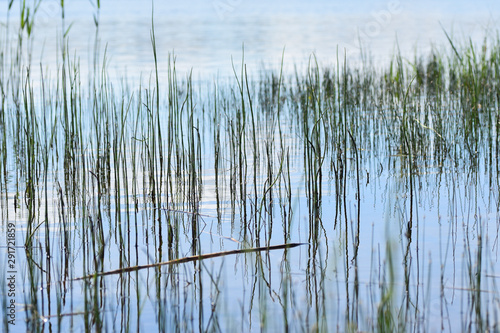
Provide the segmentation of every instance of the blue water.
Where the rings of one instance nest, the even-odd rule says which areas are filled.
[[[329,65],[336,64],[337,55],[341,58],[345,55],[352,64],[360,63],[360,46],[378,62],[386,63],[396,51],[396,41],[401,53],[412,58],[416,51],[425,55],[434,47],[438,48],[447,43],[443,28],[459,42],[468,42],[469,36],[474,43],[481,43],[486,35],[495,35],[500,23],[500,2],[491,0],[475,1],[355,1],[290,1],[196,0],[192,1],[155,1],[154,6],[154,17],[160,69],[165,74],[167,53],[176,53],[179,73],[186,73],[192,69],[194,77],[231,76],[232,72],[231,58],[236,62],[241,61],[243,44],[246,62],[251,70],[260,70],[263,66],[275,68],[279,67],[284,49],[285,67],[306,66],[310,55],[315,54],[319,63]],[[101,48],[107,47],[107,53],[112,74],[137,79],[141,73],[147,77],[153,68],[153,58],[150,38],[152,5],[149,1],[119,0],[102,0],[99,13]],[[72,25],[69,33],[70,47],[80,59],[82,68],[91,63],[95,30],[93,21],[97,11],[94,1],[80,1],[65,2],[65,27]],[[48,0],[43,2],[37,14],[34,33],[37,37],[35,61],[41,58],[47,63],[56,64],[58,48],[55,36],[62,33],[60,1]],[[18,21],[19,5],[17,1],[10,15],[11,22]],[[0,7],[0,18],[6,17],[6,3]]]

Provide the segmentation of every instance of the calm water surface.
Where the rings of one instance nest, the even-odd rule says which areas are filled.
[[[336,63],[337,53],[342,58],[345,52],[351,64],[360,63],[360,46],[377,61],[385,63],[394,55],[397,46],[404,55],[412,58],[415,53],[427,54],[432,47],[440,47],[447,42],[443,28],[458,41],[481,43],[485,35],[495,35],[499,22],[500,5],[494,0],[468,1],[352,1],[348,4],[338,1],[290,1],[197,0],[193,1],[158,1],[154,4],[156,37],[159,57],[160,71],[165,72],[167,53],[177,54],[177,68],[183,73],[193,70],[194,77],[232,76],[231,60],[240,61],[244,44],[246,62],[251,70],[257,70],[264,67],[278,68],[284,51],[286,68],[293,69],[293,65],[306,66],[311,55],[315,54],[320,64],[331,65]],[[100,15],[100,33],[102,45],[108,45],[109,67],[117,77],[122,77],[125,72],[129,78],[137,79],[141,73],[147,76],[154,66],[150,39],[152,6],[150,2],[108,0],[102,1]],[[95,32],[93,18],[96,11],[89,1],[71,1],[66,3],[66,26],[72,25],[70,32],[70,49],[76,50],[84,67],[90,59],[87,51],[94,49],[93,38]],[[56,35],[61,29],[59,1],[46,0],[39,10],[35,33],[39,42],[34,53],[36,61],[40,55],[46,64],[55,63]],[[0,15],[5,18],[6,6],[1,6]],[[18,18],[15,11],[10,16],[14,23]]]
[[[480,46],[485,36],[494,38],[500,25],[500,1],[355,1],[346,3],[338,1],[274,1],[211,0],[207,1],[156,1],[153,7],[161,84],[167,83],[168,53],[175,53],[178,75],[185,78],[190,70],[201,87],[197,97],[209,96],[209,85],[215,81],[230,88],[234,83],[231,61],[240,70],[243,45],[245,61],[252,76],[264,69],[278,70],[284,52],[284,72],[291,75],[295,65],[304,70],[313,53],[322,66],[336,66],[337,58],[346,57],[350,65],[362,66],[362,49],[378,68],[386,66],[398,48],[409,59],[449,46],[443,28],[460,43],[470,41]],[[472,178],[466,167],[459,173],[448,164],[439,166],[433,159],[419,161],[414,212],[410,212],[407,183],[402,171],[404,160],[396,146],[387,151],[378,133],[371,132],[360,152],[361,191],[356,195],[355,166],[350,162],[346,210],[347,228],[354,228],[360,195],[362,229],[357,267],[360,307],[367,310],[360,322],[372,322],[376,313],[372,312],[381,298],[379,287],[387,264],[386,245],[393,244],[395,266],[405,261],[405,224],[412,213],[418,226],[409,255],[412,259],[410,294],[419,296],[414,307],[426,309],[418,317],[430,331],[458,331],[466,328],[461,321],[468,295],[460,292],[470,284],[465,271],[471,261],[466,258],[477,239],[469,239],[469,235],[484,227],[488,280],[484,292],[494,294],[485,306],[498,306],[497,274],[500,268],[497,261],[498,198],[487,163],[478,166]],[[121,326],[156,331],[161,321],[167,327],[179,326],[182,331],[222,330],[213,322],[223,322],[222,331],[259,331],[263,313],[268,313],[268,331],[283,329],[282,312],[288,312],[290,322],[299,323],[294,331],[314,330],[313,316],[326,319],[332,331],[344,329],[353,283],[352,257],[345,259],[342,228],[333,228],[337,203],[333,176],[326,171],[322,180],[322,236],[316,250],[306,246],[285,251],[271,251],[261,256],[253,254],[205,260],[201,266],[183,265],[171,276],[161,270],[141,271],[124,282],[121,277],[111,276],[99,287],[107,305],[102,311],[108,321],[107,331],[120,331]],[[180,229],[178,257],[189,256],[193,251],[189,214],[154,212],[146,198],[135,198],[137,205],[123,197],[119,208],[114,200],[103,208],[108,246],[104,255],[103,271],[167,260],[171,258],[155,226],[156,218],[174,219]],[[149,1],[103,0],[99,18],[99,37],[102,51],[106,46],[110,79],[115,82],[125,76],[131,84],[147,82],[154,68],[150,36],[152,7]],[[198,244],[203,254],[241,248],[246,234],[242,213],[231,200],[231,168],[222,170],[221,190],[222,216],[218,216],[215,192],[213,126],[230,127],[226,120],[213,121],[211,112],[197,115],[200,123],[197,128],[202,139],[203,193],[200,204],[201,217]],[[275,126],[282,129],[285,146],[290,147],[290,175],[293,194],[293,216],[288,227],[284,225],[287,218],[276,197],[274,219],[268,220],[261,232],[269,236],[268,243],[311,242],[311,230],[304,178],[303,136],[295,129],[291,113]],[[69,47],[80,59],[83,82],[93,60],[96,9],[87,1],[67,1],[64,26],[69,27]],[[34,33],[33,63],[41,62],[55,73],[58,65],[58,44],[61,28],[59,1],[46,0],[40,7]],[[43,316],[53,315],[59,298],[65,294],[63,327],[82,331],[83,283],[74,281],[46,295]],[[72,244],[71,279],[83,275],[82,251],[89,251],[79,243],[82,232],[76,223],[81,212],[77,206]],[[18,244],[23,244],[27,212],[3,209],[2,220],[17,222]],[[266,118],[262,117],[258,140],[263,154],[270,140],[269,133],[276,135],[277,129],[266,132]],[[58,185],[53,184],[50,217],[59,222]],[[8,185],[9,206],[16,191],[15,177],[10,175]],[[57,276],[66,265],[61,254],[54,254],[58,266],[52,268]],[[51,284],[42,280],[35,282],[41,296]],[[398,291],[404,286],[401,270],[397,269],[395,278]],[[117,240],[117,226],[123,225],[125,246]],[[18,285],[25,295],[32,286],[21,278]],[[9,18],[11,25],[18,23],[16,2]],[[259,173],[259,191],[264,192],[267,176]],[[24,312],[18,311],[19,326],[13,331],[23,331]],[[222,147],[228,148],[231,137],[222,135]],[[275,172],[280,162],[277,149],[273,158]],[[62,168],[54,171],[54,180],[62,180]],[[225,150],[223,166],[234,157]],[[0,17],[6,18],[6,4],[1,3]],[[42,244],[46,234],[44,228],[36,237]],[[20,262],[28,260],[20,248],[17,254]],[[56,326],[54,318],[40,317],[48,324]],[[56,238],[51,241],[57,249],[63,240]],[[9,168],[14,169],[14,156],[9,156]],[[249,147],[248,170],[253,167]],[[18,304],[30,302],[19,295]],[[51,230],[58,231],[61,227],[55,222]],[[249,198],[248,209],[257,205]],[[207,110],[214,106],[207,101]],[[124,183],[133,181],[124,176]]]

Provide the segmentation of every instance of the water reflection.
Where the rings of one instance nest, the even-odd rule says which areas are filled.
[[[434,45],[442,45],[447,42],[442,27],[457,37],[471,38],[473,42],[480,43],[485,34],[492,33],[499,24],[500,5],[495,1],[466,2],[434,1],[414,2],[397,0],[385,1],[355,1],[348,4],[332,1],[316,1],[304,3],[299,1],[251,1],[214,0],[210,1],[159,1],[154,4],[157,43],[162,75],[166,75],[166,57],[169,52],[176,52],[178,70],[183,74],[193,68],[195,77],[213,77],[218,74],[224,77],[232,75],[231,58],[240,59],[244,43],[246,62],[255,71],[263,64],[275,68],[279,66],[283,49],[287,60],[286,67],[293,70],[293,64],[307,65],[306,59],[314,52],[320,62],[328,65],[335,64],[338,50],[342,58],[345,49],[351,63],[360,62],[360,46],[371,53],[377,61],[385,62],[394,54],[397,40],[399,49],[407,56],[412,57],[416,49],[425,54]],[[137,81],[141,73],[147,77],[154,67],[150,37],[152,4],[128,0],[124,1],[107,0],[102,2],[100,13],[100,35],[103,46],[107,44],[110,68],[114,70],[113,75],[120,77],[126,71],[128,77]],[[95,5],[87,1],[72,1],[66,3],[66,26],[72,25],[70,32],[70,49],[82,58],[83,65],[90,61],[89,55],[93,49],[94,24],[93,17],[97,12]],[[38,13],[35,34],[40,37],[34,53],[36,61],[43,52],[43,61],[55,67],[57,50],[56,34],[60,29],[60,10],[58,1],[43,1]],[[11,14],[11,22],[18,22],[18,14],[15,9]],[[0,15],[5,18],[6,6],[1,6]]]

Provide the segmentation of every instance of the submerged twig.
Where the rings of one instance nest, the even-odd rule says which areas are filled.
[[[170,260],[170,261],[152,264],[127,267],[110,271],[97,273],[74,279],[75,280],[82,280],[99,276],[103,276],[123,273],[137,271],[143,269],[163,266],[164,265],[178,264],[200,260],[235,254],[257,252],[275,250],[291,248],[308,244],[306,243],[289,243],[287,244],[277,245],[273,246],[242,249],[218,252],[200,255],[196,255]]]

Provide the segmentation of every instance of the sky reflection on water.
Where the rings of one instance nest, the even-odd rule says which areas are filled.
[[[259,70],[264,66],[278,68],[285,49],[285,67],[292,70],[294,65],[305,67],[310,56],[315,54],[320,64],[331,65],[336,64],[337,52],[342,59],[345,52],[350,63],[360,63],[360,45],[371,54],[376,62],[386,63],[395,52],[397,43],[402,53],[412,58],[416,50],[425,56],[432,47],[441,47],[447,43],[443,28],[460,42],[470,39],[479,44],[486,35],[495,36],[499,25],[500,4],[496,1],[402,1],[398,0],[382,1],[355,1],[347,3],[338,1],[265,1],[219,0],[205,1],[155,1],[154,6],[154,17],[160,68],[160,73],[166,73],[167,53],[176,53],[178,71],[184,74],[192,69],[195,77],[232,76],[231,58],[240,61],[244,44],[246,62],[251,70]],[[141,74],[147,77],[153,68],[153,58],[150,38],[152,6],[150,2],[106,0],[101,2],[100,21],[100,35],[103,47],[107,45],[110,68],[118,78],[126,73],[128,78],[137,79]],[[66,1],[66,26],[72,25],[70,32],[70,50],[76,50],[76,55],[82,58],[82,67],[91,62],[95,30],[93,21],[96,10],[89,1]],[[56,35],[61,29],[59,1],[49,0],[43,2],[38,14],[35,32],[37,36],[35,59],[43,53],[44,63],[56,64],[57,52]],[[10,16],[12,23],[18,19],[18,9],[15,4]],[[1,6],[0,17],[5,17],[6,6]]]

